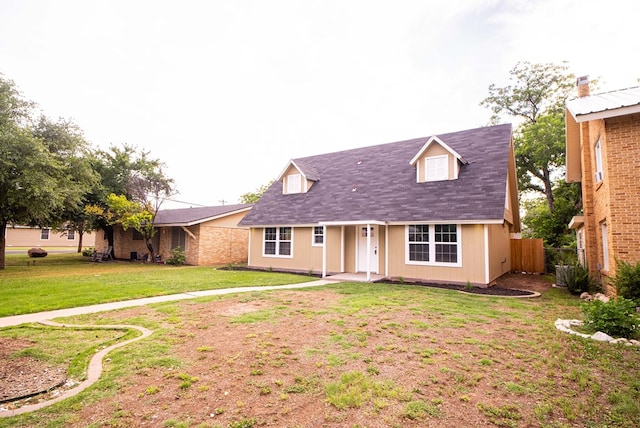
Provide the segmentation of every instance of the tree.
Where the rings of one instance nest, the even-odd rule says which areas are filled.
[[[565,62],[561,65],[547,64],[534,64],[523,62],[516,65],[510,72],[510,84],[504,87],[499,87],[494,84],[489,86],[489,96],[480,103],[493,111],[491,122],[498,122],[504,114],[521,121],[514,134],[515,154],[520,190],[525,191],[529,190],[544,193],[550,213],[555,210],[553,190],[554,177],[559,177],[563,174],[565,158],[564,151],[564,103],[574,87],[575,77],[567,71],[568,67]]]
[[[87,196],[93,188],[97,185],[98,177],[90,162],[90,152],[88,144],[84,138],[82,130],[70,120],[62,118],[54,122],[42,114],[32,133],[45,144],[54,158],[65,165],[65,170],[58,180],[60,190],[64,199],[62,207],[53,217],[50,224],[55,230],[64,234],[74,231],[78,233],[78,252],[82,251],[83,234],[87,231],[92,230],[88,217],[84,211],[84,207],[87,203]],[[82,198],[69,196],[83,194]]]
[[[571,220],[578,210],[581,200],[580,196],[581,192],[579,183],[568,183],[563,180],[559,180],[554,186],[553,191],[556,196],[556,203],[555,210],[551,212],[544,199],[540,198],[529,200],[523,202],[526,212],[523,218],[523,222],[526,226],[523,235],[528,238],[543,238],[545,246],[555,248],[568,247],[575,247],[575,236],[567,227]]]
[[[98,151],[93,161],[95,169],[101,178],[101,184],[94,191],[90,198],[92,203],[87,206],[86,211],[92,218],[96,226],[104,231],[107,236],[108,246],[114,247],[113,228],[114,224],[121,224],[124,228],[133,227],[133,223],[122,220],[127,211],[122,209],[117,213],[110,204],[116,202],[110,195],[116,195],[133,204],[137,204],[137,209],[130,212],[147,212],[149,216],[148,220],[138,219],[139,222],[145,221],[143,229],[150,229],[146,232],[137,229],[143,236],[147,233],[149,240],[145,242],[153,258],[154,250],[151,244],[151,239],[155,233],[153,225],[157,213],[164,201],[174,194],[173,181],[164,174],[164,164],[157,159],[151,159],[149,151],[139,151],[136,147],[124,144],[122,148],[112,145],[108,151]]]
[[[35,104],[24,99],[13,82],[0,75],[0,270],[5,268],[5,234],[8,224],[50,225],[66,205],[75,205],[81,202],[83,185],[73,179],[73,169],[76,165],[68,151],[54,149],[55,145],[42,138],[33,126],[32,111]]]
[[[257,203],[260,198],[273,183],[273,179],[270,182],[257,188],[254,192],[249,192],[245,193],[240,196],[240,203],[248,204]]]

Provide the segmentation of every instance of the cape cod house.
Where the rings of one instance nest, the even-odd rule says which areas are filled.
[[[290,160],[277,179],[239,224],[250,228],[248,265],[255,268],[318,273],[324,276],[342,273],[358,273],[368,280],[381,278],[459,283],[485,286],[511,269],[510,237],[520,229],[515,163],[510,125],[499,125]]]
[[[606,292],[610,294],[616,293],[607,285],[607,279],[615,275],[616,261],[624,261],[634,264],[640,261],[640,245],[637,240],[640,233],[640,223],[638,215],[640,211],[640,170],[638,162],[640,155],[640,87],[636,87],[594,95],[590,94],[588,77],[578,79],[578,98],[566,102],[566,178],[568,182],[581,182],[583,214],[573,218],[569,227],[576,230],[579,260],[592,272],[600,275]]]

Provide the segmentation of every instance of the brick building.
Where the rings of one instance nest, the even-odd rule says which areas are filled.
[[[606,93],[590,95],[588,78],[579,78],[578,83],[578,98],[566,102],[566,165],[568,182],[581,182],[583,202],[583,215],[574,217],[569,226],[577,232],[579,258],[592,272],[600,274],[605,290],[608,294],[615,294],[615,290],[607,285],[607,279],[615,275],[617,261],[640,262],[640,161],[640,86]]]
[[[219,206],[160,210],[157,214],[154,224],[157,230],[153,240],[154,251],[165,260],[171,256],[171,249],[180,246],[185,250],[186,263],[190,265],[218,265],[247,263],[249,229],[237,226],[239,222],[253,206],[244,204]],[[148,252],[141,235],[132,228],[125,230],[118,226],[114,228],[114,254],[117,259],[130,259],[134,252],[138,259]],[[106,239],[96,241],[96,248],[106,250],[108,244]]]

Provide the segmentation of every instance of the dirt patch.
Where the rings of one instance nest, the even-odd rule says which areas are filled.
[[[504,384],[525,382],[513,377],[513,368],[522,367],[525,350],[516,348],[499,350],[500,357],[484,356],[483,346],[501,346],[505,343],[526,345],[537,326],[509,319],[509,308],[496,305],[495,311],[504,311],[504,318],[485,320],[476,315],[454,318],[434,312],[420,311],[381,296],[370,309],[354,310],[342,304],[345,295],[336,290],[318,289],[306,291],[285,291],[239,295],[204,303],[189,301],[176,303],[177,311],[170,314],[148,307],[134,308],[110,314],[111,319],[145,318],[160,324],[172,354],[182,362],[178,365],[150,364],[132,358],[133,375],[117,380],[118,393],[82,408],[69,422],[69,426],[174,426],[180,422],[193,426],[211,426],[328,427],[405,427],[496,426],[479,409],[479,404],[499,409],[509,405],[517,405],[520,420],[532,421],[536,395],[504,392]],[[382,395],[342,408],[327,402],[327,384],[340,382],[349,373],[362,373]],[[509,275],[498,283],[498,287],[542,291],[551,287],[538,275]],[[410,413],[409,402],[427,406]],[[32,365],[38,377],[45,368]],[[422,293],[415,293],[422,298],[437,299]],[[104,369],[109,371],[111,362],[106,360]],[[0,380],[0,392],[7,385]]]
[[[31,347],[31,342],[24,340],[0,337],[0,403],[30,396],[59,386],[65,381],[67,366],[53,366],[42,362],[32,356],[16,356],[19,351]]]

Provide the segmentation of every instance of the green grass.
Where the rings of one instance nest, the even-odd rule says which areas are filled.
[[[554,319],[580,317],[580,300],[553,288],[537,299],[517,300],[468,295],[440,289],[402,285],[345,283],[293,291],[257,292],[151,305],[128,314],[128,310],[72,317],[69,322],[102,324],[125,323],[145,326],[155,331],[150,337],[110,353],[107,368],[96,385],[81,394],[36,413],[0,421],[0,426],[53,426],[78,425],[81,410],[97,403],[113,402],[113,411],[93,426],[136,426],[135,403],[118,407],[118,397],[127,392],[141,375],[153,379],[134,393],[149,405],[172,412],[155,423],[170,426],[270,426],[297,426],[287,419],[309,401],[326,404],[314,419],[332,426],[357,426],[345,420],[383,420],[386,426],[411,426],[448,425],[449,419],[463,414],[483,425],[507,427],[528,426],[553,427],[595,426],[640,427],[640,382],[637,378],[640,349],[585,340],[555,331]],[[116,337],[85,338],[95,332],[73,332],[53,328],[29,326],[20,337],[32,337],[35,343],[29,354],[64,362],[84,353],[83,362],[100,343],[122,339]],[[247,301],[256,303],[252,313],[207,317],[213,305],[218,310],[237,307],[248,308]],[[204,400],[211,408],[202,417],[179,408],[187,400]],[[198,272],[202,278],[216,277],[217,272],[210,269],[178,268],[178,272]],[[238,346],[226,351],[215,340],[217,332],[233,341]],[[231,379],[237,386],[226,395],[214,385]],[[294,325],[301,333],[291,339],[281,327]],[[0,329],[3,335],[19,334],[20,328]],[[54,344],[64,341],[70,350],[59,350]],[[257,416],[250,408],[270,408]],[[307,336],[308,325],[315,333]]]
[[[210,267],[176,267],[163,265],[120,262],[92,263],[77,253],[51,254],[43,259],[31,259],[25,255],[7,255],[7,267],[0,271],[0,317],[124,300],[201,290],[254,286],[280,285],[291,283],[309,282],[309,277],[278,273],[217,270]]]

